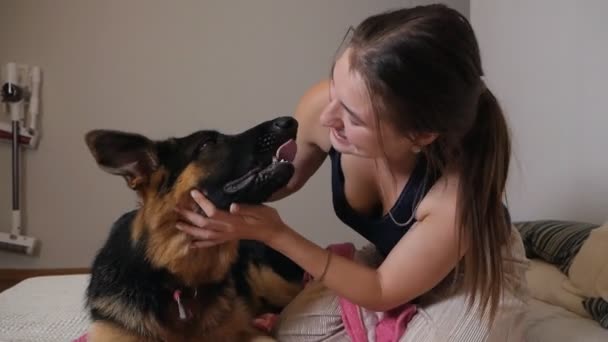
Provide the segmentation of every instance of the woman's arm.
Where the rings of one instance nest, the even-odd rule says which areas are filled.
[[[324,284],[341,296],[360,306],[376,311],[385,311],[410,301],[436,286],[456,265],[464,251],[457,254],[458,232],[454,222],[453,210],[446,208],[429,214],[413,226],[410,230],[393,249],[377,270],[333,254],[326,269],[328,252],[303,237],[292,229],[286,229],[273,240],[268,241],[268,245],[287,256],[315,277],[319,277],[325,270]]]
[[[429,193],[419,208],[419,220],[394,248],[377,270],[333,254],[328,265],[328,252],[305,238],[283,223],[275,209],[267,206],[254,206],[232,205],[230,213],[218,210],[205,198],[199,192],[193,196],[195,200],[209,217],[205,218],[193,212],[183,212],[184,216],[194,225],[183,225],[179,228],[201,241],[194,243],[203,247],[235,239],[254,239],[265,243],[288,257],[317,279],[325,272],[322,282],[339,295],[358,305],[374,311],[385,311],[410,301],[434,287],[453,269],[466,250],[466,246],[462,246],[460,254],[457,253],[458,239],[458,230],[455,224],[456,192],[453,186],[441,187],[437,195]]]

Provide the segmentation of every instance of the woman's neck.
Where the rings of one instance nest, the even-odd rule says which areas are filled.
[[[398,179],[408,178],[413,171],[419,158],[419,155],[411,153],[405,153],[400,155],[394,156],[390,156],[390,155],[385,158],[377,158],[376,163],[380,167],[382,171]]]
[[[378,184],[380,188],[383,205],[385,207],[391,207],[400,195],[411,176],[414,170],[419,157],[420,156],[408,152],[407,154],[398,158],[379,158],[375,160],[377,171],[376,175]]]

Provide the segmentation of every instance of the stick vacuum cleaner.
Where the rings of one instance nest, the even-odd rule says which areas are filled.
[[[0,232],[0,250],[2,250],[30,255],[34,253],[34,249],[37,241],[35,238],[23,235],[21,223],[20,196],[20,156],[22,140],[27,135],[32,136],[33,130],[28,131],[23,122],[23,114],[26,100],[29,104],[28,108],[30,116],[30,121],[34,121],[38,113],[40,74],[40,69],[36,67],[32,68],[28,76],[31,82],[31,90],[19,85],[19,77],[18,68],[15,63],[8,63],[6,69],[6,81],[1,87],[2,102],[7,103],[11,119],[11,137],[12,159],[12,227],[10,233]],[[19,133],[23,129],[25,134]],[[28,139],[25,145],[30,142]]]

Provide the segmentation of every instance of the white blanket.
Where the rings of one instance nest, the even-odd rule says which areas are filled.
[[[87,314],[84,308],[84,293],[89,280],[89,275],[72,275],[68,276],[47,276],[27,279],[13,287],[6,290],[0,294],[0,342],[28,342],[33,341],[56,342],[69,342],[86,332],[89,322]]]
[[[0,342],[69,342],[86,332],[89,322],[87,314],[83,307],[85,290],[89,279],[88,275],[74,275],[72,276],[53,276],[32,278],[24,281],[12,288],[0,293]],[[602,328],[594,321],[583,317],[557,306],[550,305],[537,300],[532,300],[526,317],[526,342],[597,341],[608,341],[608,331]]]

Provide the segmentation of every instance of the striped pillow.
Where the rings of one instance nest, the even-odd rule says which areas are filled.
[[[583,243],[588,237],[591,231],[600,225],[590,223],[570,221],[548,220],[537,220],[535,221],[524,221],[514,223],[521,235],[526,252],[527,258],[538,258],[543,260],[558,267],[563,273],[568,274],[568,270],[573,259],[580,249]]]
[[[602,298],[587,298],[583,300],[583,305],[586,310],[592,317],[596,321],[604,328],[608,329],[608,303]]]

